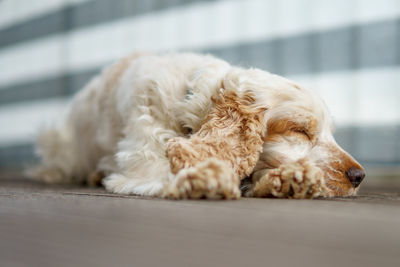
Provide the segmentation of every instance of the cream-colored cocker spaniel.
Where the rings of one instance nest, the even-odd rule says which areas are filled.
[[[177,198],[221,198],[234,199],[242,196],[300,198],[308,198],[320,196],[346,196],[355,194],[365,174],[360,164],[338,146],[332,135],[332,121],[324,103],[316,94],[285,78],[257,69],[242,69],[210,56],[191,54],[170,54],[164,55],[134,54],[117,62],[106,69],[75,96],[66,117],[55,126],[42,131],[38,137],[37,150],[42,159],[41,165],[31,171],[32,175],[40,180],[51,183],[84,183],[93,184],[101,180],[107,190],[115,193]]]

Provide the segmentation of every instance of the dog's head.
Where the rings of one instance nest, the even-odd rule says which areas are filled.
[[[333,126],[331,117],[324,102],[314,93],[284,78],[256,69],[250,70],[238,70],[230,72],[224,81],[224,88],[234,88],[239,91],[251,92],[257,101],[256,105],[266,109],[264,117],[265,129],[263,150],[254,170],[277,168],[280,164],[306,159],[313,163],[324,171],[326,184],[330,191],[326,195],[333,196],[342,196],[353,195],[358,191],[358,187],[365,175],[361,165],[337,144],[333,136]]]

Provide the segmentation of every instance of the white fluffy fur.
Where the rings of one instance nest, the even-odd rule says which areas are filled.
[[[171,174],[166,152],[167,140],[179,136],[187,136],[188,129],[197,132],[213,104],[210,99],[219,92],[222,83],[230,89],[238,91],[251,91],[254,95],[258,106],[268,108],[264,116],[265,126],[272,120],[295,120],[297,124],[308,123],[306,116],[310,116],[318,122],[315,139],[308,141],[294,136],[264,143],[264,150],[254,171],[277,167],[277,165],[306,158],[319,166],[326,165],[333,161],[345,159],[332,156],[331,148],[342,151],[336,144],[332,136],[332,123],[324,103],[312,92],[284,78],[256,69],[245,69],[234,67],[223,61],[210,56],[190,54],[145,55],[135,54],[107,68],[76,95],[71,105],[69,115],[61,121],[60,126],[43,131],[38,138],[38,153],[42,158],[42,165],[34,171],[34,175],[47,182],[84,182],[92,172],[101,171],[107,176],[102,182],[108,191],[119,193],[159,196],[176,176]],[[327,174],[327,179],[337,179]]]

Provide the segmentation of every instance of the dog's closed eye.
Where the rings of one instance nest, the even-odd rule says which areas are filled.
[[[299,128],[298,128],[291,129],[291,132],[302,136],[302,137],[306,137],[307,139],[311,141],[312,139],[310,134],[304,129]]]

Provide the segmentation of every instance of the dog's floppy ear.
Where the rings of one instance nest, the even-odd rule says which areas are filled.
[[[198,163],[211,158],[215,158],[223,161],[228,164],[241,180],[251,173],[257,161],[262,150],[262,139],[265,129],[263,120],[265,108],[260,108],[255,105],[255,98],[250,91],[239,92],[232,88],[233,84],[228,85],[224,82],[220,92],[211,98],[214,104],[199,130],[188,138],[183,138],[179,137],[170,140],[167,149],[167,154],[170,160],[171,170],[174,174],[178,173],[181,169],[194,166]]]

